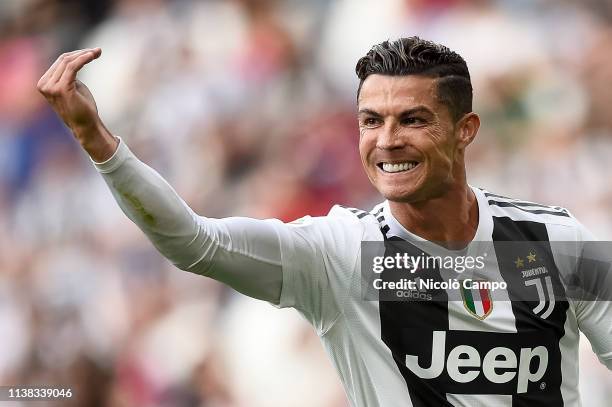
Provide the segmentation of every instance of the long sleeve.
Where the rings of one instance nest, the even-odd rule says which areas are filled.
[[[112,157],[101,163],[94,163],[106,182],[123,212],[143,231],[159,252],[180,269],[214,278],[249,296],[278,304],[280,300],[282,281],[281,248],[278,231],[284,224],[277,220],[260,220],[241,218],[212,219],[198,216],[178,195],[170,185],[154,170],[136,158],[121,139],[118,148]]]
[[[612,258],[609,251],[608,242],[602,242],[594,241],[594,237],[589,232],[584,230],[588,240],[583,241],[582,251],[578,271],[585,288],[584,292],[590,297],[577,302],[576,314],[580,330],[585,334],[598,358],[608,369],[612,370],[612,276],[611,272]]]
[[[562,238],[554,243],[555,252],[562,255],[556,259],[561,266],[570,272],[564,277],[565,283],[565,293],[574,305],[576,319],[580,330],[588,339],[594,352],[602,364],[612,371],[612,276],[611,272],[612,258],[609,248],[609,243],[598,241],[594,235],[576,219],[572,217],[575,222],[574,227],[570,228],[564,227],[568,234],[555,233]]]

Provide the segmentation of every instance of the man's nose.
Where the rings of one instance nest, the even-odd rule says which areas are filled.
[[[376,147],[380,149],[386,150],[390,150],[400,148],[403,146],[403,141],[400,133],[399,128],[396,124],[392,123],[386,123],[384,127],[379,134],[377,140]]]

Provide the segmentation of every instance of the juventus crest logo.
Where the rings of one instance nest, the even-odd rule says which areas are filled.
[[[543,278],[537,278],[526,280],[524,282],[525,286],[535,286],[538,296],[539,301],[537,306],[532,309],[534,314],[538,315],[543,319],[547,319],[555,308],[555,299],[551,276],[547,276]],[[546,289],[547,297],[545,294],[545,288]]]
[[[534,251],[530,251],[528,255],[524,257],[519,257],[514,261],[516,268],[520,270],[526,287],[535,287],[538,297],[538,304],[531,310],[542,319],[547,319],[553,311],[555,306],[555,298],[552,280],[546,267],[542,264],[538,265],[538,260],[537,255]]]

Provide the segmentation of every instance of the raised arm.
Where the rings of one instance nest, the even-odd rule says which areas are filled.
[[[161,253],[181,269],[212,277],[250,296],[278,304],[281,298],[282,276],[280,233],[285,225],[275,220],[262,221],[244,218],[210,219],[197,216],[158,173],[135,157],[124,142],[110,133],[100,119],[93,96],[86,86],[76,79],[77,73],[84,65],[101,56],[101,49],[95,48],[71,52],[61,55],[39,81],[38,89],[70,129],[77,140],[96,164],[124,213],[143,231]]]

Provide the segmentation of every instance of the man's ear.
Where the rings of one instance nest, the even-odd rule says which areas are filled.
[[[456,135],[459,147],[464,148],[471,144],[474,139],[475,138],[480,126],[480,118],[475,112],[471,112],[464,115],[458,122],[456,126]]]

